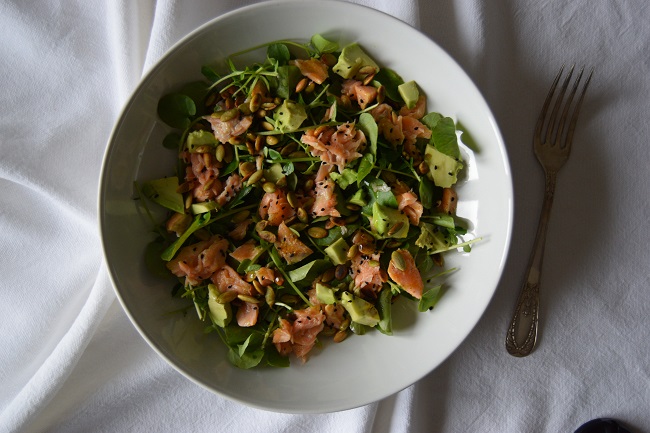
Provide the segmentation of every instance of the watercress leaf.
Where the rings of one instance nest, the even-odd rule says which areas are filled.
[[[330,173],[330,178],[335,181],[342,190],[345,190],[348,186],[352,184],[357,180],[358,174],[355,170],[349,168],[345,168],[342,173],[334,172]]]
[[[438,123],[443,117],[442,115],[436,112],[432,112],[428,113],[420,119],[421,122],[430,129],[434,129]]]
[[[212,67],[205,65],[201,67],[201,73],[209,80],[214,83],[214,82],[218,81],[221,77],[216,73]]]
[[[289,272],[288,274],[291,280],[295,283],[301,282],[306,279],[312,280],[315,276],[320,275],[323,271],[332,266],[331,261],[324,259],[318,259],[310,262],[300,267]]]
[[[418,311],[423,312],[433,309],[443,294],[442,285],[437,285],[423,293],[422,297],[418,303]]]
[[[440,119],[434,128],[433,127],[430,141],[437,150],[442,153],[456,159],[460,158],[460,154],[456,132],[456,128],[453,119],[446,117]]]
[[[223,209],[225,210],[229,210],[234,208],[243,202],[245,197],[254,189],[254,185],[247,185],[240,190],[237,194]]]
[[[162,143],[164,148],[174,150],[178,150],[181,144],[181,136],[179,133],[175,132],[171,132],[164,138]]]
[[[288,163],[283,164],[283,173],[288,176],[295,172],[295,167],[293,163],[294,162],[286,162]]]
[[[277,86],[276,92],[278,96],[284,99],[288,99],[293,93],[299,80],[302,78],[299,68],[293,65],[286,65],[278,67]]]
[[[279,65],[285,65],[290,59],[290,52],[288,48],[285,44],[280,43],[270,44],[267,50],[267,55],[269,58],[277,60]]]
[[[236,170],[239,165],[238,160],[234,159],[224,167],[223,171],[220,172],[220,177],[224,177],[230,174]]]
[[[311,44],[317,52],[321,54],[324,53],[331,53],[335,52],[339,50],[339,44],[333,41],[328,40],[319,34],[314,34],[311,39]]]
[[[249,369],[255,367],[259,364],[262,359],[264,355],[264,350],[261,348],[252,352],[248,352],[241,355],[235,350],[231,348],[228,353],[228,358],[231,363],[235,366],[242,369]]]
[[[379,205],[393,208],[397,208],[398,204],[396,198],[391,189],[383,180],[374,178],[368,182],[370,192],[375,198],[375,200]]]
[[[462,122],[458,121],[456,124],[456,128],[462,133],[460,137],[461,142],[463,143],[470,149],[476,153],[480,153],[480,148],[478,144]]]
[[[172,93],[164,96],[159,100],[157,110],[159,116],[164,123],[175,128],[184,129],[188,127],[191,122],[190,117],[196,115],[196,106],[192,98],[186,95],[178,93]]]
[[[419,197],[422,204],[425,209],[432,209],[434,205],[435,201],[436,193],[436,188],[434,183],[427,177],[421,177],[419,185]]]
[[[164,260],[168,261],[172,259],[176,253],[181,247],[186,240],[196,231],[204,227],[210,223],[210,212],[197,215],[193,221],[190,225],[185,231],[177,240],[164,250],[160,257]]]
[[[370,145],[370,153],[376,156],[377,152],[378,126],[373,116],[369,113],[362,113],[359,118],[358,123],[358,128],[362,130],[369,141]]]
[[[195,81],[187,84],[183,86],[179,93],[187,96],[191,98],[195,105],[196,109],[196,114],[201,114],[200,112],[205,105],[204,102],[206,96],[209,89],[209,85],[203,81]]]
[[[274,367],[278,367],[285,368],[290,366],[290,361],[288,357],[280,355],[274,345],[267,345],[265,349],[266,359],[268,365]]]
[[[375,76],[374,80],[385,86],[386,92],[386,96],[392,100],[400,102],[402,101],[401,95],[400,95],[398,90],[398,86],[404,83],[404,80],[394,71],[388,68],[381,68]]]
[[[268,157],[273,160],[278,160],[283,158],[281,154],[277,151],[268,147],[264,147],[264,152],[267,153]]]
[[[358,170],[357,185],[361,185],[362,181],[370,174],[374,166],[374,161],[375,159],[372,153],[367,153],[363,155],[359,164]]]

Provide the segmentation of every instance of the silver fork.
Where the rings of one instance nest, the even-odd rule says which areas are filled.
[[[545,173],[545,187],[544,200],[532,253],[529,262],[526,274],[526,280],[522,287],[517,300],[514,313],[508,330],[505,343],[507,351],[513,356],[522,357],[529,355],[536,346],[538,334],[539,308],[539,287],[546,235],[555,189],[557,174],[569,157],[575,128],[581,104],[593,73],[593,67],[584,83],[578,99],[572,107],[572,104],[584,72],[584,67],[580,71],[565,102],[564,100],[566,91],[569,86],[574,70],[573,65],[569,70],[550,113],[549,109],[556,89],[564,70],[564,65],[557,75],[546,98],[534,131],[534,152]]]

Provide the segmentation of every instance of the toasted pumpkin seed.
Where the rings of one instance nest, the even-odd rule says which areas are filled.
[[[247,185],[252,185],[256,183],[260,180],[262,179],[264,173],[262,169],[261,169],[259,170],[258,170],[251,175],[248,180]]]
[[[267,287],[265,295],[265,300],[268,305],[272,307],[274,305],[275,301],[275,292],[272,287]]]
[[[307,226],[307,224],[300,222],[301,223],[297,223],[290,226],[293,230],[300,231],[304,230]]]
[[[278,144],[279,142],[279,138],[276,136],[272,135],[268,135],[267,137],[266,135],[266,144],[269,146],[274,146]]]
[[[404,224],[404,222],[402,221],[396,223],[390,227],[387,233],[388,236],[392,236],[393,235],[403,228]]]
[[[257,222],[255,226],[255,231],[259,233],[260,232],[264,230],[268,226],[268,222],[267,220],[264,220]]]
[[[192,194],[188,194],[185,199],[185,204],[184,202],[185,208],[185,209],[189,209],[190,208],[192,204],[193,198]]]
[[[239,115],[239,110],[236,108],[232,108],[227,110],[221,115],[220,120],[224,122],[228,121],[233,119]]]
[[[321,227],[312,227],[308,229],[308,235],[313,238],[317,239],[321,239],[326,237],[328,235],[328,231],[325,229]]]
[[[363,81],[363,84],[367,86],[368,85],[372,82],[375,76],[375,74],[373,73],[366,76]]]
[[[394,251],[391,255],[391,261],[396,268],[401,271],[405,271],[406,267],[406,264],[404,259],[402,255],[399,251]]]
[[[239,166],[239,170],[241,175],[244,179],[248,179],[256,170],[255,164],[253,162],[247,161],[246,162],[242,162]]]
[[[347,330],[351,322],[351,321],[350,317],[347,317],[341,324],[339,328],[340,331],[344,331]]]
[[[261,124],[264,129],[268,131],[271,131],[275,129],[273,125],[267,121],[263,121]]]
[[[422,161],[418,166],[418,171],[422,174],[426,174],[430,171],[429,166],[426,162]]]
[[[263,190],[268,193],[272,193],[276,191],[276,185],[272,182],[265,182],[262,186]]]
[[[375,253],[375,249],[374,245],[365,243],[363,243],[359,245],[359,250],[362,254],[367,255],[371,255]]]
[[[346,206],[347,209],[353,211],[359,211],[361,208],[362,207],[353,203],[347,203]]]
[[[283,147],[280,151],[280,154],[285,157],[296,150],[298,146],[298,144],[297,143],[293,141]]]
[[[356,257],[359,252],[359,246],[355,244],[349,248],[349,249],[346,255],[347,259],[351,260]]]
[[[216,299],[218,303],[225,304],[230,302],[237,298],[237,292],[233,291],[227,291],[218,295]]]
[[[301,223],[307,223],[308,221],[308,215],[304,208],[301,207],[297,209],[296,213],[298,218]]]
[[[249,217],[250,215],[250,211],[248,210],[243,210],[239,212],[232,216],[232,222],[234,223],[238,223],[243,221]]]
[[[311,80],[305,89],[304,89],[306,93],[312,93],[315,89],[315,83],[312,81]]]
[[[237,297],[239,299],[245,302],[256,304],[260,303],[260,300],[251,296],[242,294],[238,294]]]
[[[215,157],[218,162],[222,162],[224,159],[225,153],[225,149],[223,145],[224,144],[219,144],[216,149],[215,152]]]
[[[249,110],[252,112],[257,112],[260,107],[262,99],[262,95],[259,93],[255,93],[251,99],[249,103]]]
[[[307,85],[309,81],[307,77],[303,78],[297,83],[295,90],[296,93],[299,93],[304,90]]]
[[[377,93],[376,102],[379,104],[383,103],[385,98],[386,92],[385,86],[382,85],[381,84],[377,90]]]
[[[265,230],[261,230],[258,234],[260,238],[270,243],[275,243],[277,238],[276,235],[271,232]]]
[[[304,188],[307,192],[308,191],[313,189],[315,184],[313,179],[307,179],[309,180],[305,181]]]
[[[369,266],[374,267],[378,267],[380,265],[379,261],[375,260],[369,260],[368,263]]]
[[[289,304],[293,304],[297,303],[300,299],[297,295],[288,294],[284,294],[286,295],[281,296],[280,300],[285,303]]]
[[[340,330],[334,335],[333,340],[334,342],[338,343],[343,341],[344,340],[345,340],[348,335],[347,331],[344,331]]]
[[[261,295],[265,295],[265,289],[260,283],[258,280],[253,280],[253,282],[252,283],[256,291]]]
[[[287,200],[290,206],[295,209],[297,206],[297,199],[295,193],[296,192],[290,191],[287,194]]]
[[[321,276],[320,280],[324,283],[327,283],[331,281],[335,278],[335,271],[336,271],[334,267],[330,268],[328,268]]]
[[[337,265],[335,269],[335,279],[340,280],[342,280],[347,276],[348,272],[348,267],[344,265],[340,264],[342,265]]]

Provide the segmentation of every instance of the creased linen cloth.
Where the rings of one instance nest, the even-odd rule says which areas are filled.
[[[288,415],[257,410],[223,399],[190,382],[158,358],[132,326],[116,300],[103,263],[96,219],[96,198],[101,161],[113,123],[140,78],[172,44],[209,19],[254,1],[34,1],[0,2],[2,94],[0,181],[0,283],[2,288],[0,350],[0,432],[143,431],[297,432],[570,432],[592,417],[616,417],[636,432],[650,431],[650,354],[648,339],[650,296],[649,224],[650,154],[648,123],[650,86],[650,10],[644,1],[420,0],[365,0],[356,2],[379,9],[421,29],[460,63],[484,94],[495,115],[508,149],[515,188],[515,221],[512,244],[504,276],[489,307],[476,329],[451,357],[422,381],[383,401],[347,411],[320,415]],[[533,125],[551,80],[562,63],[596,65],[595,75],[581,114],[571,159],[561,173],[547,245],[543,279],[540,347],[529,358],[513,359],[503,349],[504,334],[532,243],[543,190],[543,175],[530,149]]]

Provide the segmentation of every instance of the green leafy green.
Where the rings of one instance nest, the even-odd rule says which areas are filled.
[[[161,98],[158,104],[158,114],[162,121],[171,126],[180,129],[185,129],[190,125],[191,119],[196,113],[196,105],[192,98],[186,95],[178,93],[172,93],[166,95]]]

